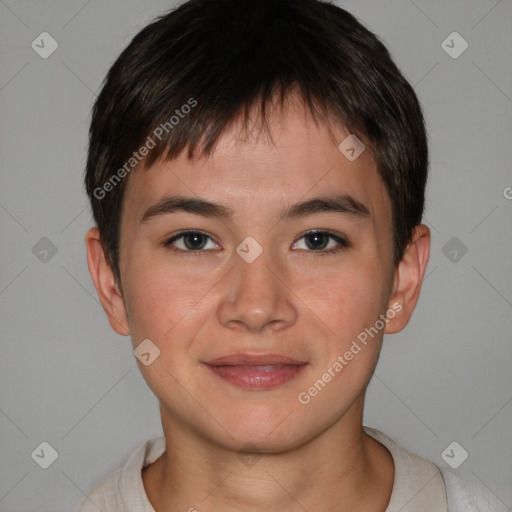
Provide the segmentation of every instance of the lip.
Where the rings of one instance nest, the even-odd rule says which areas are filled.
[[[289,381],[299,375],[309,363],[297,360],[278,354],[262,354],[258,355],[244,354],[233,354],[211,360],[204,363],[214,374],[233,385],[246,389],[255,390],[267,390],[275,388]]]
[[[211,366],[253,366],[276,365],[304,365],[308,362],[296,360],[286,356],[278,354],[257,354],[237,353],[215,358],[204,363]]]

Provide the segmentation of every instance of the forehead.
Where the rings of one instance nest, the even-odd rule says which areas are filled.
[[[339,145],[349,137],[354,137],[344,128],[337,125],[328,126],[316,123],[307,109],[300,102],[288,104],[283,111],[274,110],[269,116],[269,132],[257,129],[255,122],[243,131],[240,123],[235,123],[222,134],[211,156],[189,160],[184,152],[176,158],[166,161],[162,159],[149,168],[141,168],[133,171],[125,194],[123,211],[135,222],[140,221],[149,208],[171,194],[204,199],[229,206],[235,217],[250,214],[252,219],[272,216],[285,205],[313,197],[333,195],[347,195],[366,205],[373,218],[390,213],[389,199],[369,146],[354,160],[347,158],[347,153],[340,150]]]

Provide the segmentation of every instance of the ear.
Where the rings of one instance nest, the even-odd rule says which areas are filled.
[[[412,315],[418,299],[424,275],[428,262],[430,250],[430,231],[427,226],[420,224],[414,228],[413,237],[395,271],[392,293],[388,305],[388,310],[395,313],[393,316],[389,315],[385,330],[385,334],[392,334],[401,331],[408,323]]]
[[[87,261],[89,270],[101,303],[108,317],[109,322],[113,330],[121,335],[128,335],[130,331],[126,309],[122,295],[115,280],[113,272],[108,263],[101,240],[101,236],[97,227],[88,230],[85,239],[87,251]]]

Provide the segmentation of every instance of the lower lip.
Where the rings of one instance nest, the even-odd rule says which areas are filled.
[[[235,385],[246,389],[263,390],[274,388],[296,377],[307,365],[280,365],[258,366],[214,366],[206,364],[207,367],[217,375]]]

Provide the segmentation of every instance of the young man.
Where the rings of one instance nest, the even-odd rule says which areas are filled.
[[[502,510],[484,488],[401,448],[380,431],[362,426],[365,392],[378,360],[383,336],[404,329],[417,302],[429,255],[430,231],[421,223],[428,164],[427,140],[421,108],[414,93],[378,39],[345,10],[318,0],[190,0],[143,29],[112,65],[94,108],[85,181],[97,226],[86,234],[88,265],[99,296],[114,331],[130,336],[143,377],[159,400],[164,437],[150,439],[135,451],[124,467],[102,479],[83,500],[78,511],[305,511],[425,512]]]

